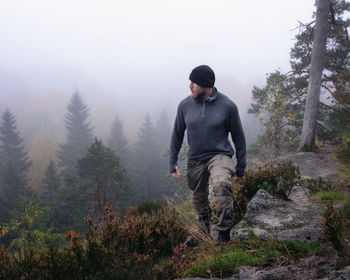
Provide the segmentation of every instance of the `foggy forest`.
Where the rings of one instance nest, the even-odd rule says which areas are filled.
[[[0,279],[179,279],[185,277],[228,277],[239,271],[241,265],[250,265],[262,268],[289,265],[311,256],[333,256],[339,269],[350,265],[350,45],[350,2],[342,0],[298,1],[287,3],[280,1],[238,3],[203,1],[160,1],[120,3],[116,1],[79,1],[56,3],[52,1],[34,1],[31,5],[17,0],[6,4],[1,12],[0,83]],[[191,94],[189,76],[192,69],[203,63],[212,67],[216,76],[215,87],[237,104],[246,142],[247,167],[245,176],[232,183],[235,224],[244,219],[249,202],[260,188],[287,202],[293,186],[307,186],[312,201],[318,201],[322,220],[319,225],[323,232],[317,243],[275,240],[263,243],[250,228],[245,242],[232,241],[220,248],[210,239],[203,238],[197,252],[184,245],[186,238],[195,231],[195,213],[186,179],[188,145],[186,135],[179,154],[178,164],[182,175],[179,180],[172,179],[169,172],[170,142],[179,103]],[[301,176],[304,170],[288,162],[272,166],[271,162],[299,153],[332,154],[338,170],[336,183]],[[328,25],[322,35],[317,23],[321,22],[318,10],[322,1],[330,8],[323,23]],[[324,51],[316,59],[318,31],[324,38]],[[317,196],[325,191],[338,196],[324,199]],[[316,95],[316,106],[309,105],[313,87]],[[322,61],[317,70],[315,61]]]

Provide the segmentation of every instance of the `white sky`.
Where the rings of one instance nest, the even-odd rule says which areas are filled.
[[[69,96],[75,88],[87,94],[90,102],[96,97],[107,96],[122,107],[121,111],[128,110],[130,104],[152,112],[152,106],[175,105],[188,94],[188,74],[196,65],[207,64],[213,68],[219,81],[225,80],[228,84],[232,84],[232,95],[239,101],[241,92],[235,92],[234,83],[227,82],[230,79],[240,84],[237,88],[251,88],[255,82],[264,83],[265,74],[279,68],[283,71],[289,71],[289,54],[296,31],[290,31],[297,26],[299,21],[310,22],[314,11],[314,0],[296,0],[292,1],[274,0],[178,0],[174,1],[166,0],[130,1],[110,0],[0,0],[0,97],[15,92],[42,94],[47,91],[57,91]],[[244,100],[249,99],[249,94],[245,93]]]

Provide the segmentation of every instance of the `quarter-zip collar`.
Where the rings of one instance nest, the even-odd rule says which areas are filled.
[[[204,98],[197,100],[202,102],[202,111],[201,118],[204,118],[205,116],[205,103],[208,102],[210,103],[215,101],[217,97],[218,93],[217,89],[214,87],[211,94],[208,96]]]

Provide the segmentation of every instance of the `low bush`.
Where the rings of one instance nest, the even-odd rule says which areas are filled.
[[[147,214],[152,214],[157,213],[165,207],[166,207],[166,203],[162,201],[145,200],[145,201],[137,205],[133,206],[128,209],[124,215],[125,216],[131,216]]]
[[[324,241],[330,241],[336,250],[340,250],[344,248],[343,247],[341,243],[342,219],[340,214],[333,206],[333,201],[332,201],[328,203],[327,204],[324,209],[322,221],[321,223],[322,227],[322,234],[321,239]]]
[[[345,219],[350,221],[350,197],[347,197],[342,208],[341,213],[344,218]]]
[[[138,214],[118,218],[110,206],[106,206],[105,213],[97,222],[93,222],[89,216],[86,220],[89,230],[87,234],[83,236],[73,231],[67,232],[65,236],[68,244],[62,248],[47,247],[40,250],[29,247],[22,248],[19,253],[11,254],[4,248],[0,248],[0,279],[125,279],[155,279],[164,272],[167,263],[171,267],[170,261],[164,261],[164,258],[171,258],[173,249],[184,240],[187,234],[179,223],[178,216],[174,209],[168,207],[163,202],[150,208],[156,208],[156,214],[148,214],[147,211],[133,212]],[[149,209],[150,207],[141,205],[139,209]]]
[[[232,180],[233,197],[235,210],[236,220],[241,219],[245,213],[247,204],[259,189],[264,189],[273,195],[279,196],[287,200],[292,188],[300,177],[300,173],[299,168],[293,165],[291,161],[277,164],[277,167],[270,166],[266,166],[255,171],[247,170],[245,176],[236,181]]]

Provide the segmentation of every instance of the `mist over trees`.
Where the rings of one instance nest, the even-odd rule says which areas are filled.
[[[122,120],[120,120],[118,116],[116,116],[112,125],[109,138],[108,141],[109,148],[110,148],[119,156],[121,161],[124,166],[128,168],[130,165],[131,156],[127,141],[125,137]]]
[[[43,180],[42,181],[42,188],[43,192],[42,197],[45,201],[49,202],[53,202],[59,191],[61,186],[61,180],[58,175],[58,170],[57,172],[56,164],[51,160],[45,171]]]
[[[8,222],[10,217],[10,213],[17,208],[20,199],[20,195],[27,195],[31,192],[28,187],[26,173],[31,164],[31,163],[28,159],[27,154],[24,150],[23,141],[19,134],[16,123],[15,116],[7,109],[2,116],[0,127],[0,206],[0,221]]]
[[[84,155],[87,149],[92,142],[93,138],[92,129],[91,125],[88,119],[89,117],[89,110],[88,106],[84,104],[82,98],[78,92],[75,92],[72,96],[70,102],[67,107],[68,111],[66,115],[65,125],[67,130],[66,143],[60,145],[60,150],[58,154],[59,161],[61,166],[65,167],[68,173],[74,170],[77,161],[80,157]]]
[[[147,113],[141,127],[139,128],[138,139],[134,146],[133,156],[132,163],[132,169],[133,179],[135,183],[139,186],[140,190],[139,189],[141,199],[154,198],[160,198],[162,191],[160,188],[162,186],[161,179],[161,162],[156,140],[156,131],[149,115]]]
[[[17,108],[23,124],[17,127],[17,117],[8,109],[1,108],[3,112],[0,124],[0,245],[4,244],[12,253],[25,246],[43,247],[64,243],[67,231],[75,230],[80,233],[89,231],[84,221],[86,217],[98,227],[107,203],[110,210],[116,211],[115,222],[121,215],[127,215],[128,207],[149,199],[155,200],[172,199],[178,194],[185,196],[189,193],[186,183],[186,139],[179,155],[179,165],[183,177],[177,181],[169,180],[168,153],[172,124],[176,112],[170,106],[147,111],[146,106],[133,111],[135,107],[122,108],[117,99],[112,102],[105,94],[100,104],[113,104],[107,108],[98,109],[95,117],[90,113],[97,99],[92,102],[83,91],[74,91],[67,102],[60,94],[43,96],[43,103],[35,101],[32,105],[28,97]],[[315,31],[315,21],[305,24],[301,23],[290,53],[291,71],[273,70],[267,75],[264,86],[253,86],[249,120],[255,117],[259,122],[260,128],[250,123],[245,126],[247,142],[254,143],[249,149],[247,157],[258,157],[265,160],[298,151],[305,113]],[[324,65],[320,82],[320,98],[316,115],[315,146],[341,143],[346,136],[350,140],[350,44],[348,31],[350,22],[346,15],[350,10],[350,3],[340,0],[332,0],[328,20],[329,25],[324,56]],[[255,144],[254,139],[258,129],[262,129]],[[39,112],[38,107],[45,105],[45,110]],[[239,107],[241,114],[246,108]],[[26,106],[28,111],[21,114]]]
[[[160,114],[155,127],[149,113],[145,115],[143,123],[138,129],[138,137],[136,142],[130,143],[124,132],[124,124],[117,114],[110,128],[110,134],[106,145],[98,139],[93,140],[93,127],[90,120],[89,105],[85,103],[82,93],[74,92],[67,105],[67,112],[65,116],[66,137],[65,141],[61,142],[62,138],[54,138],[51,132],[44,130],[38,130],[33,138],[30,148],[31,162],[24,147],[24,142],[16,125],[15,117],[8,109],[3,113],[0,129],[0,155],[1,159],[0,172],[0,225],[1,229],[0,241],[14,249],[22,241],[34,230],[51,237],[58,242],[61,234],[70,229],[74,229],[80,232],[85,230],[84,218],[89,214],[95,221],[103,213],[105,205],[109,203],[118,213],[122,213],[128,207],[138,202],[148,199],[164,199],[164,197],[173,195],[177,187],[165,178],[168,176],[168,159],[166,155],[170,139],[171,127],[168,116],[164,109]],[[30,228],[16,226],[24,217]],[[42,238],[38,235],[33,239],[37,241]],[[30,176],[30,185],[27,183]]]

